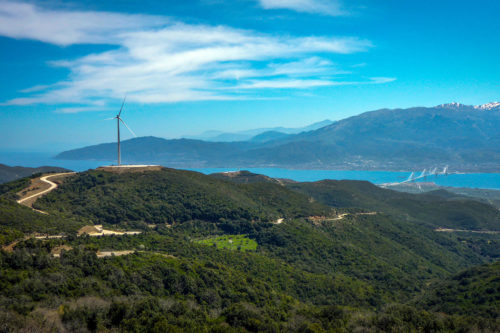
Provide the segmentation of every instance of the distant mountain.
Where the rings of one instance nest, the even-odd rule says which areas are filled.
[[[500,102],[493,102],[480,105],[474,105],[476,106],[462,104],[457,102],[453,102],[451,103],[443,104],[436,106],[439,108],[451,109],[456,110],[474,110],[472,109],[479,110],[499,110],[500,108]]]
[[[145,162],[180,167],[202,167],[210,165],[225,166],[215,161],[225,161],[232,156],[236,156],[243,151],[254,148],[259,147],[259,144],[247,142],[208,142],[199,140],[185,139],[178,139],[170,140],[154,137],[141,137],[128,140],[122,141],[122,159],[124,163],[141,162]],[[56,156],[57,159],[78,160],[116,160],[116,143],[106,143],[63,152]]]
[[[277,132],[285,134],[297,134],[303,132],[315,130],[333,123],[333,121],[329,120],[324,120],[304,127],[296,128],[277,127],[271,128],[263,128],[241,131],[233,133],[228,133],[220,131],[209,131],[205,132],[200,135],[196,136],[186,136],[186,138],[193,139],[215,142],[228,142],[245,141],[250,140],[255,137],[263,133],[270,132]]]
[[[275,140],[282,139],[290,135],[291,134],[288,134],[276,131],[268,131],[263,133],[262,133],[251,138],[249,141],[254,142],[260,142],[262,143]]]
[[[0,163],[0,184],[21,178],[29,176],[33,174],[39,173],[56,172],[66,172],[70,170],[64,168],[48,166],[44,166],[35,168],[15,166],[8,166]]]
[[[248,141],[236,142],[212,142],[186,139],[168,140],[156,138],[139,138],[123,142],[124,159],[131,162],[141,162],[156,163],[177,167],[276,167],[330,169],[413,170],[449,165],[451,170],[472,171],[499,171],[500,162],[500,103],[492,103],[476,106],[469,106],[455,103],[429,107],[420,107],[405,109],[385,109],[368,112],[333,123],[315,130],[285,135],[277,131],[269,131]],[[115,143],[87,147],[61,153],[56,157],[63,159],[96,159],[109,160],[115,158]]]

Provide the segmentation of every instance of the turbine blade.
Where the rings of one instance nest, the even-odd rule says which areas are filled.
[[[113,118],[107,118],[103,120],[112,120],[117,118],[115,117],[111,117]]]
[[[126,127],[133,135],[134,137],[138,137],[137,136],[129,127],[121,118],[118,118]]]
[[[119,118],[121,114],[123,109],[124,104],[126,99],[126,94],[125,96],[122,103],[118,116]]]

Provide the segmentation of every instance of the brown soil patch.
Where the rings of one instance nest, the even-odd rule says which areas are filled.
[[[113,230],[103,229],[102,225],[96,225],[92,226],[85,226],[78,230],[78,236],[80,236],[84,234],[86,234],[90,236],[99,236],[120,235],[136,235],[142,233],[141,231],[117,231]]]
[[[134,253],[134,251],[132,250],[124,250],[122,251],[98,251],[97,253],[97,257],[102,258],[102,257],[119,256],[128,255]]]
[[[22,240],[18,240],[16,241],[15,241],[7,245],[2,246],[2,250],[8,252],[13,252],[14,247]]]
[[[77,235],[80,236],[84,234],[92,234],[99,233],[99,230],[94,226],[85,226],[78,230],[78,231]]]
[[[344,219],[348,216],[352,216],[357,217],[355,216],[371,215],[375,215],[378,213],[376,212],[361,212],[359,213],[346,213],[338,214],[338,215],[334,217],[318,216],[311,216],[307,218],[308,221],[314,223],[312,224],[319,226],[322,222],[326,222],[339,221]]]
[[[62,246],[58,246],[52,249],[51,254],[55,257],[60,257],[61,252],[64,250],[64,251],[68,251],[74,249],[70,246],[66,245],[60,245]]]

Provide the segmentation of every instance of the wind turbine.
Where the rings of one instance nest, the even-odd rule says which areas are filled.
[[[113,118],[109,118],[108,120],[115,119],[117,120],[117,158],[118,166],[122,165],[121,164],[121,155],[120,136],[120,122],[122,122],[125,127],[131,132],[134,137],[138,137],[136,135],[123,120],[120,116],[123,110],[123,108],[126,98],[126,96],[125,96],[121,105],[119,113],[114,117]]]

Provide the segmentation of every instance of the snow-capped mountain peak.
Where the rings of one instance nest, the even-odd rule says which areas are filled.
[[[474,106],[475,109],[482,110],[488,110],[499,109],[500,111],[500,102],[491,102],[486,104],[478,105]]]
[[[456,102],[452,102],[452,103],[443,104],[436,106],[439,108],[451,109],[455,110],[465,108],[471,107],[467,105],[466,105]]]
[[[486,111],[495,110],[499,110],[500,112],[500,102],[492,102],[480,105],[467,105],[456,102],[451,102],[453,103],[442,104],[437,106],[437,108],[440,108],[454,110],[470,110],[472,109]]]

